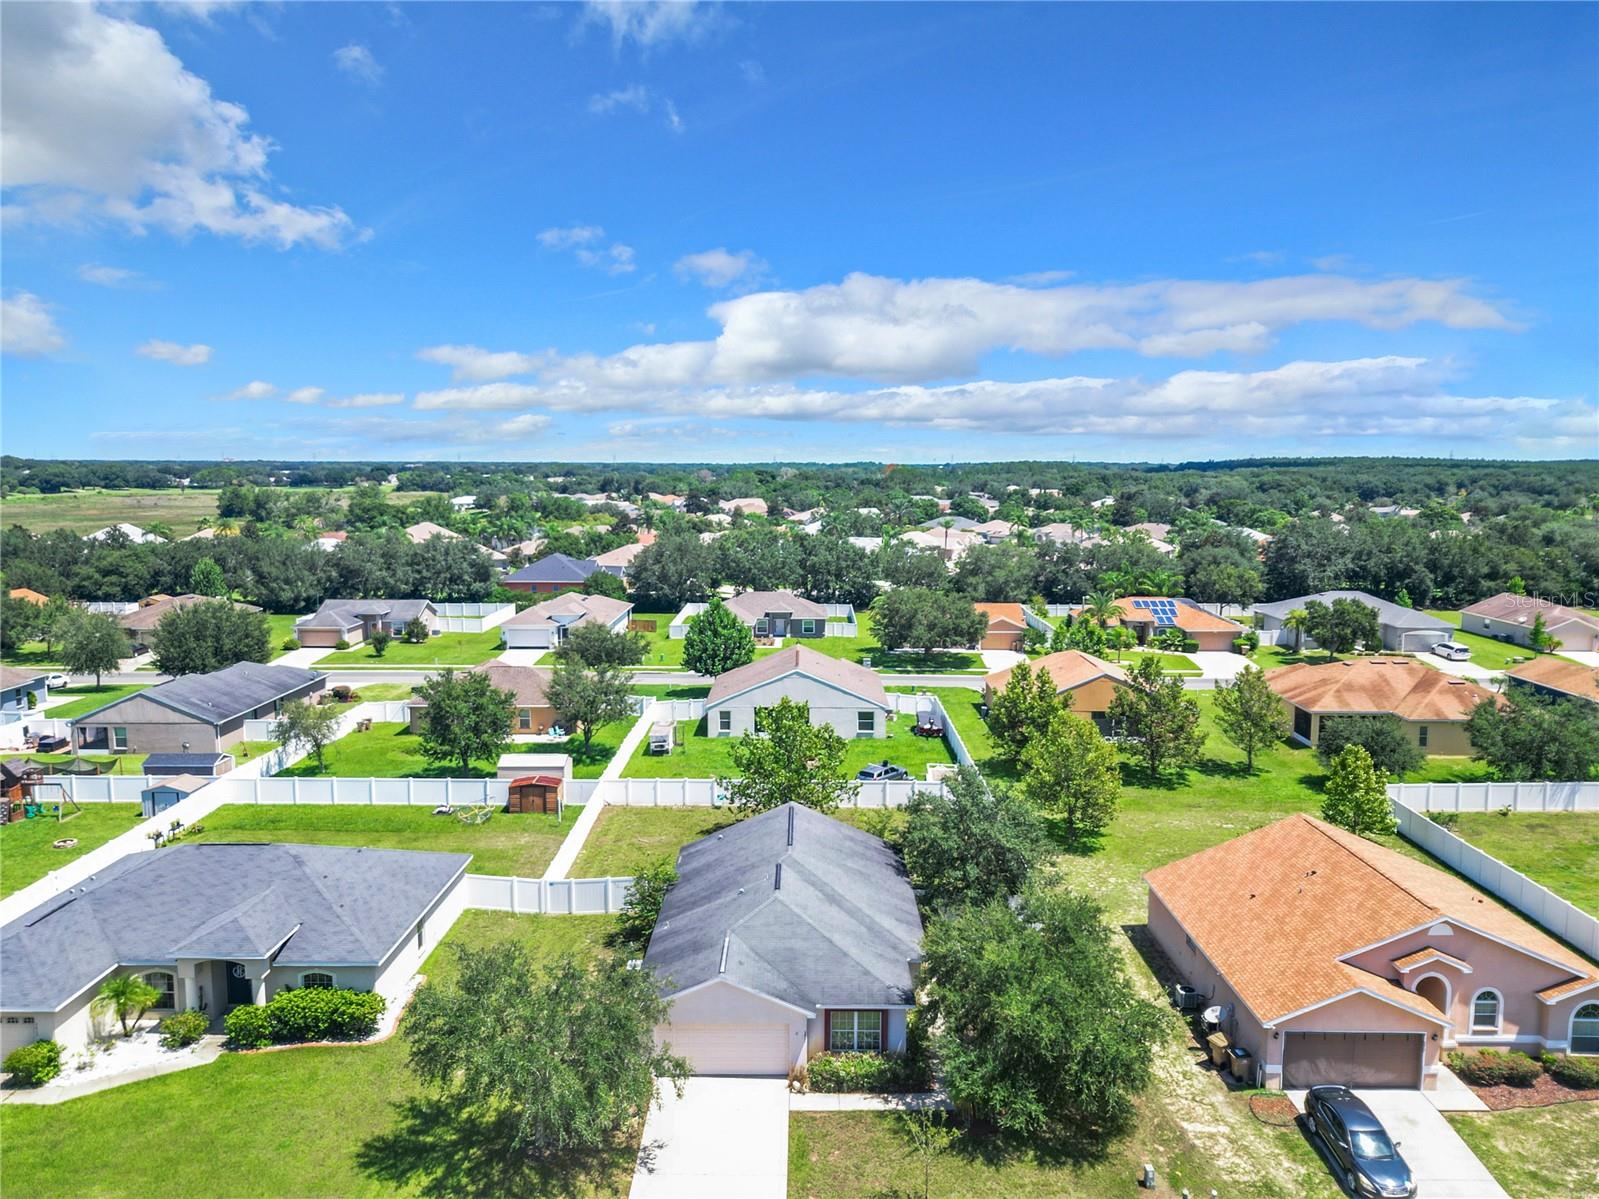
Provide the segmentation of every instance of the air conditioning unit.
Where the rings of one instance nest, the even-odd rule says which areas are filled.
[[[1171,1001],[1179,1011],[1188,1011],[1200,1008],[1205,1004],[1205,996],[1196,989],[1187,984],[1174,984],[1171,990]]]

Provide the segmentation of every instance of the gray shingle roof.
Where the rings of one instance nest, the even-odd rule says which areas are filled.
[[[77,719],[81,722],[135,699],[151,700],[196,719],[217,725],[268,704],[326,676],[322,672],[292,667],[247,662],[236,664],[211,673],[182,676],[116,701]]]
[[[683,848],[678,857],[679,880],[667,894],[645,958],[670,995],[719,978],[813,1012],[819,1006],[862,1006],[912,1003],[911,962],[921,956],[922,923],[900,859],[882,840],[805,807],[790,804],[738,823]]]
[[[49,900],[0,929],[0,1010],[53,1011],[118,965],[170,964],[178,957],[238,959],[265,956],[281,944],[275,965],[369,965],[378,963],[468,863],[470,855],[285,844],[189,844],[127,855],[83,884]]]
[[[824,606],[790,591],[781,590],[777,591],[751,591],[742,593],[726,601],[727,608],[739,616],[744,623],[752,625],[758,620],[772,613],[786,613],[793,618],[826,621],[828,613]]]
[[[858,664],[826,655],[805,645],[794,645],[716,676],[706,700],[708,705],[716,705],[752,688],[798,673],[820,680],[864,701],[885,709],[889,708],[886,691],[879,677],[871,670]]]
[[[522,582],[581,583],[601,567],[591,560],[579,560],[559,552],[546,556],[533,563],[524,566],[506,577],[506,581]]]
[[[306,627],[323,628],[331,627],[349,629],[359,627],[365,619],[379,617],[390,623],[406,623],[422,616],[433,607],[427,599],[331,599],[323,602],[314,614],[300,623]]]
[[[1307,601],[1316,600],[1330,606],[1336,599],[1353,599],[1375,609],[1381,624],[1402,629],[1448,629],[1453,627],[1448,622],[1415,609],[1407,608],[1361,591],[1349,590],[1333,590],[1298,597],[1272,603],[1254,604],[1253,612],[1281,619],[1296,608],[1302,608]]]

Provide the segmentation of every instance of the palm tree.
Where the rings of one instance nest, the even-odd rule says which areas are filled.
[[[1095,591],[1087,594],[1080,610],[1081,615],[1094,621],[1102,628],[1106,628],[1111,620],[1119,617],[1121,611],[1118,600],[1114,593],[1107,591]]]
[[[1145,594],[1153,596],[1173,596],[1182,588],[1182,576],[1173,570],[1163,567],[1150,569],[1139,574],[1137,580],[1138,586]]]
[[[1123,651],[1133,648],[1137,642],[1136,636],[1131,629],[1124,625],[1119,625],[1107,631],[1107,643],[1115,652],[1118,663],[1120,661]]]
[[[1310,616],[1307,611],[1301,608],[1297,608],[1290,611],[1284,618],[1283,626],[1295,632],[1295,653],[1302,652],[1305,633],[1310,624]]]
[[[160,992],[136,975],[123,975],[107,979],[91,1004],[91,1010],[97,1015],[112,1013],[121,1025],[124,1036],[128,1036],[147,1010],[160,998]]]

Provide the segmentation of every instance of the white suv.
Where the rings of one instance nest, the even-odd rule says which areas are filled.
[[[1459,643],[1448,641],[1443,641],[1434,645],[1431,652],[1437,656],[1452,661],[1466,661],[1470,659],[1471,651],[1469,647]]]

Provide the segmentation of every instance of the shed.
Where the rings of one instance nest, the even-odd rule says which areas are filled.
[[[562,807],[561,792],[563,781],[560,776],[545,774],[522,776],[509,781],[507,811],[511,813],[532,813],[560,815]]]
[[[147,755],[142,771],[148,776],[159,777],[194,776],[213,778],[226,773],[232,769],[235,763],[232,754],[221,752],[201,753],[154,753]]]
[[[546,774],[559,776],[564,780],[572,777],[572,763],[569,755],[558,753],[507,753],[501,755],[497,763],[496,778],[502,780],[513,780],[529,775]]]
[[[205,786],[212,781],[209,777],[185,774],[179,774],[150,785],[141,792],[142,817],[146,819],[156,816]]]
[[[652,724],[649,734],[648,752],[652,754],[668,754],[673,750],[675,743],[675,724],[671,721],[659,721]]]

